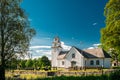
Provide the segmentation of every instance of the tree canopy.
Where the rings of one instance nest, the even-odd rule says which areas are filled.
[[[8,60],[9,62],[14,56],[15,58],[17,53],[18,54],[22,55],[22,54],[27,52],[29,45],[30,41],[35,34],[35,30],[32,28],[31,27],[29,22],[28,19],[27,15],[26,15],[24,10],[20,7],[20,2],[21,4],[22,0],[0,0],[0,58],[1,62],[0,67],[0,79],[5,80],[5,66]]]
[[[43,56],[42,56],[40,61],[42,66],[45,67],[51,66],[50,65],[51,63],[50,62],[48,58],[49,57]]]
[[[104,16],[105,14],[106,19],[105,21],[106,25],[105,27],[101,29],[101,40],[102,46],[105,50],[110,52],[113,59],[113,60],[117,60],[118,61],[120,54],[120,0],[109,0],[105,7],[104,12]]]

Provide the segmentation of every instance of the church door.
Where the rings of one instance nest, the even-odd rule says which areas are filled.
[[[71,67],[75,67],[76,65],[76,61],[71,61]]]

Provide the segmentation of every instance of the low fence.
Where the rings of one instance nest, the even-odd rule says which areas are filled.
[[[42,72],[40,71],[30,71],[26,70],[22,71],[14,71],[13,74],[34,74],[41,75],[45,75],[45,77],[50,76],[62,76],[60,75],[69,76],[84,76],[93,75],[97,75],[108,74],[113,72],[117,70],[111,69],[106,71],[101,70],[89,72],[85,71],[55,71],[57,72],[49,71]]]

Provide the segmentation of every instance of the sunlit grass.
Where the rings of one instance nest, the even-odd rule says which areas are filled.
[[[41,78],[45,78],[47,76],[44,74],[14,74],[6,73],[5,77],[6,75],[6,78],[10,77],[8,78],[13,78],[14,75],[20,75],[19,78],[24,79],[28,79],[26,80],[32,79]]]
[[[36,74],[21,74],[20,77],[21,79],[25,79],[24,78],[28,80],[31,79],[41,78],[45,78],[47,76],[43,74],[42,75]]]
[[[47,77],[47,72],[49,71],[39,70],[13,70],[15,71],[12,70],[10,71],[6,71],[6,72],[5,76],[11,78],[13,78],[14,75],[21,75],[19,77],[22,79],[28,79],[26,80],[32,79],[43,78]],[[96,69],[88,69],[84,70],[80,70],[76,71],[75,70],[69,71],[65,71],[67,70],[60,71],[64,73],[64,72],[68,72],[68,73],[67,75],[66,73],[65,76],[81,76],[78,74],[74,74],[74,72],[87,72],[85,73],[90,72],[94,72],[92,73],[96,72],[100,72],[100,70]],[[51,72],[55,72],[58,70],[51,70]],[[103,69],[103,71],[106,71],[110,69],[108,69]],[[73,74],[69,74],[70,71],[71,72],[73,72]],[[21,73],[21,72],[25,72],[26,73]],[[100,75],[95,75],[98,76]],[[39,73],[40,71],[40,75]],[[43,72],[43,73],[42,74],[42,72]]]

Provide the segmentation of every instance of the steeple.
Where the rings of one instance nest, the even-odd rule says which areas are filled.
[[[61,43],[59,37],[57,37],[59,36],[55,37],[52,44],[52,48],[62,48],[61,45]]]
[[[54,38],[52,45],[51,49],[52,48],[51,54],[52,52],[52,67],[57,67],[58,63],[57,58],[59,54],[62,50],[61,43],[59,37],[58,36]]]

